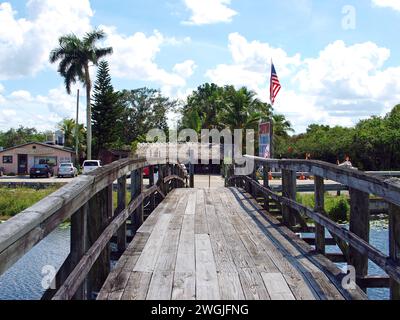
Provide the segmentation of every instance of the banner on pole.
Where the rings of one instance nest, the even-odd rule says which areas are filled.
[[[271,134],[271,125],[270,121],[265,123],[260,123],[259,128],[259,156],[263,158],[267,158],[267,159],[271,158],[271,143],[272,139]]]

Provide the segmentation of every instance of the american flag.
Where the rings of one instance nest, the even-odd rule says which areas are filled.
[[[281,87],[276,71],[273,63],[271,63],[271,72],[270,91],[270,96],[271,104],[274,105],[275,100],[281,88]]]

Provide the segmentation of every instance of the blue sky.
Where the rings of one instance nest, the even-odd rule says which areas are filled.
[[[143,86],[161,89],[166,95],[183,100],[193,89],[205,82],[215,82],[220,85],[232,84],[238,87],[244,85],[257,92],[262,100],[268,101],[270,59],[273,58],[283,87],[274,109],[278,112],[285,114],[298,132],[303,132],[310,123],[349,126],[370,115],[383,115],[400,101],[400,46],[396,30],[400,30],[400,0],[346,0],[342,1],[310,0],[285,0],[281,1],[259,0],[170,0],[166,1],[110,0],[37,0],[23,1],[0,2],[0,131],[21,125],[36,127],[41,130],[53,129],[63,117],[74,117],[75,97],[66,94],[55,66],[47,62],[49,51],[55,46],[60,35],[72,32],[81,35],[95,27],[103,28],[108,36],[103,45],[114,46],[114,54],[109,58],[114,86],[118,89],[132,89]],[[84,109],[80,117],[84,120]]]

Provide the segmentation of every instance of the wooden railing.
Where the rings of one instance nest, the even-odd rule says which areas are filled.
[[[149,165],[145,160],[137,159],[124,159],[98,169],[91,173],[79,177],[70,183],[23,212],[0,225],[0,276],[38,243],[58,227],[63,222],[70,219],[71,227],[70,254],[58,272],[55,281],[56,288],[46,291],[44,299],[92,299],[101,288],[110,271],[110,241],[115,237],[118,249],[121,254],[127,248],[127,232],[129,228],[132,238],[144,220],[144,205],[151,212],[170,190],[187,186],[187,173],[185,167],[175,163],[160,162],[156,165]],[[149,167],[149,185],[146,189],[143,182],[143,168]],[[130,198],[130,203],[126,206],[127,178],[129,174],[131,179]],[[117,180],[117,209],[113,209],[113,184]],[[158,168],[158,182],[154,181],[154,168]]]
[[[282,205],[282,222],[294,230],[306,232],[311,230],[316,233],[314,241],[316,251],[323,254],[337,262],[346,262],[356,269],[357,283],[362,289],[382,287],[390,287],[391,299],[400,300],[400,180],[395,178],[385,178],[342,167],[319,161],[301,160],[283,160],[265,159],[246,155],[247,160],[254,161],[257,167],[262,167],[262,183],[256,177],[256,171],[248,176],[235,176],[233,166],[227,169],[226,185],[243,188],[255,198],[261,198],[267,211],[271,200]],[[389,257],[369,243],[370,224],[369,201],[370,194],[380,197],[389,203]],[[325,192],[324,179],[335,181],[349,188],[350,202],[350,215],[349,228],[338,224],[331,220],[324,211],[324,200]],[[296,176],[298,172],[309,172],[314,178],[315,208],[309,208],[296,201]],[[282,194],[273,192],[269,186],[268,174],[272,170],[282,171]],[[372,261],[385,271],[388,277],[368,276],[368,260]],[[341,249],[342,253],[341,257],[326,253],[326,245],[332,244],[332,240]],[[306,218],[311,219],[315,222],[315,228],[309,228]],[[330,232],[332,238],[325,238],[325,228]]]

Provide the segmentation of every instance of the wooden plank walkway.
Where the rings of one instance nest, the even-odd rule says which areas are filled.
[[[328,259],[315,253],[308,245],[266,212],[247,194],[235,188],[220,188],[216,189],[174,189],[145,222],[109,277],[98,296],[99,300],[221,300],[323,300],[362,299],[366,297],[359,289],[345,291],[336,277],[341,272]]]

